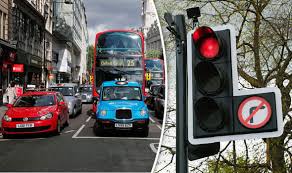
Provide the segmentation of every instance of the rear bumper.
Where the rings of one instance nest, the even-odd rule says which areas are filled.
[[[111,120],[97,119],[95,124],[94,128],[99,128],[105,130],[141,130],[147,128],[149,124],[149,119],[130,120],[121,121],[115,120]],[[133,126],[129,128],[119,128],[115,127],[115,123],[128,124],[130,124],[130,122]]]

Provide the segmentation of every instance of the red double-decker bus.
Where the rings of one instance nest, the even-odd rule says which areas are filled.
[[[141,83],[144,94],[145,94],[145,85],[144,52],[144,38],[142,33],[132,30],[107,30],[96,34],[95,46],[94,50],[93,83],[93,96],[99,96],[97,91],[102,83],[101,82],[121,79],[125,79],[129,81],[136,81]]]
[[[146,87],[150,88],[150,85],[155,84],[164,84],[165,82],[165,76],[164,65],[164,61],[162,59],[156,58],[151,58],[147,59],[146,57],[145,62],[145,71],[151,74],[151,80],[147,81],[146,83]]]

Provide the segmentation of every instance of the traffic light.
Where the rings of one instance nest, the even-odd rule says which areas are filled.
[[[244,91],[239,91],[237,87],[238,84],[235,33],[234,28],[229,25],[222,26],[212,28],[204,26],[196,28],[194,31],[189,32],[187,37],[188,71],[188,139],[191,144],[202,144],[229,140],[279,136],[282,132],[281,106],[279,89],[273,88],[266,88]]]

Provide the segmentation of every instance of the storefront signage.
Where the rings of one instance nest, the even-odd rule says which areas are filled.
[[[22,64],[13,64],[13,68],[12,71],[15,72],[24,72],[24,65]]]

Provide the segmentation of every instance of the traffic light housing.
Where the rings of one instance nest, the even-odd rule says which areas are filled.
[[[187,37],[188,71],[188,139],[191,144],[203,144],[229,140],[253,138],[278,136],[282,133],[283,127],[282,119],[280,118],[281,112],[280,91],[276,88],[268,88],[244,91],[239,91],[237,87],[238,83],[235,31],[233,27],[229,25],[225,25],[211,28],[204,26],[196,28],[195,30],[189,32]],[[267,102],[261,110],[259,106],[264,102],[260,100],[266,100]],[[269,110],[271,115],[268,118]],[[249,107],[251,103],[253,106]]]

